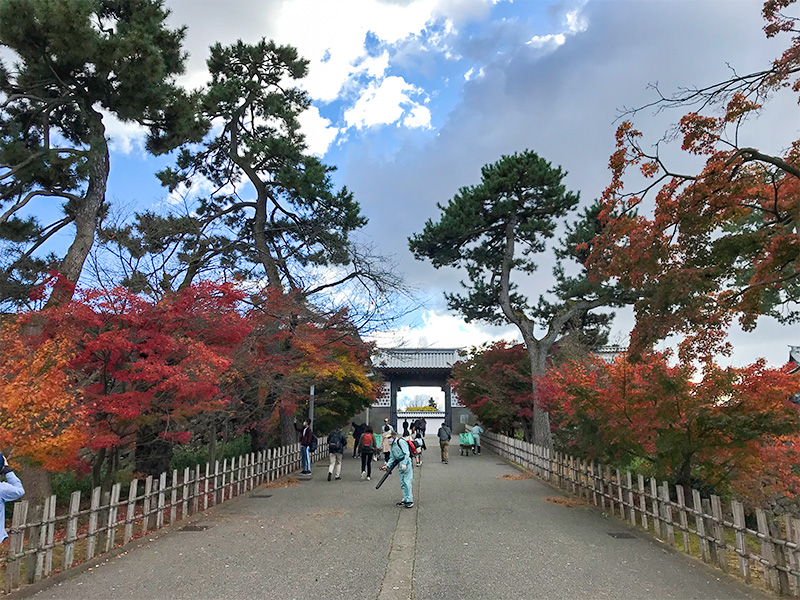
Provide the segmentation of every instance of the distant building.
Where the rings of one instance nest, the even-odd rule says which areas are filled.
[[[617,345],[609,345],[605,346],[600,346],[595,348],[591,353],[608,363],[612,362],[617,357],[627,352],[627,348],[625,346]]]
[[[789,355],[789,363],[787,364],[788,372],[791,374],[797,373],[800,369],[800,346],[789,346],[790,350]]]
[[[789,346],[790,350],[789,355],[789,361],[785,367],[790,375],[800,372],[800,346]],[[792,397],[792,402],[800,406],[800,391]]]

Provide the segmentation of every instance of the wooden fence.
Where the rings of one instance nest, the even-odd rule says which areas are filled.
[[[57,511],[55,494],[46,500],[43,506],[30,507],[26,500],[13,503],[12,525],[8,531],[10,544],[7,557],[0,558],[0,565],[5,567],[5,594],[17,588],[22,582],[33,583],[49,576],[56,571],[69,569],[78,562],[88,561],[136,538],[222,503],[259,485],[273,481],[299,469],[301,463],[300,444],[245,455],[183,470],[182,475],[177,471],[130,482],[126,495],[118,482],[104,496],[99,486],[92,491],[90,499],[82,499],[80,490],[72,493],[67,511]],[[328,456],[327,438],[319,438],[318,448],[312,455],[312,462]]]
[[[598,463],[579,459],[505,436],[487,432],[482,435],[482,445],[532,471],[539,477],[592,502],[610,514],[652,533],[670,545],[687,553],[698,554],[704,562],[714,564],[726,572],[736,569],[748,584],[759,569],[768,588],[782,596],[800,597],[800,520],[786,516],[778,519],[768,510],[755,508],[747,514],[750,521],[755,517],[755,529],[747,526],[744,505],[736,500],[726,504],[716,495],[704,499],[696,489],[686,490],[681,486],[633,475]]]

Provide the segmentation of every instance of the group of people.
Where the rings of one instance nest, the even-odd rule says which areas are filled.
[[[390,423],[386,417],[380,429],[380,444],[372,426],[353,422],[353,458],[361,457],[361,479],[370,481],[372,473],[372,462],[378,460],[379,454],[383,454],[384,463],[379,469],[383,471],[392,470],[397,467],[400,474],[400,482],[403,498],[396,505],[408,508],[413,507],[413,466],[422,466],[422,452],[427,449],[425,438],[426,421],[423,417],[412,422],[404,421],[402,436]],[[347,435],[339,427],[328,435],[329,459],[328,481],[341,479],[342,459],[348,443]],[[295,423],[295,427],[301,434],[301,451],[302,473],[309,475],[311,466],[310,456],[315,438],[308,419],[300,426]],[[449,444],[452,437],[452,429],[444,422],[437,432],[440,444],[441,462],[449,465]],[[475,443],[472,451],[480,454],[480,435],[484,431],[477,422],[471,429]]]

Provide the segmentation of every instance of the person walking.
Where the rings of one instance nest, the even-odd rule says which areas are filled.
[[[443,464],[449,464],[449,445],[451,437],[451,430],[444,421],[438,431],[438,436],[440,445],[441,459]]]
[[[413,480],[413,470],[410,447],[407,441],[400,438],[397,432],[393,431],[386,437],[390,437],[391,441],[390,457],[386,465],[379,468],[384,471],[398,465],[400,477],[400,484],[403,495],[402,501],[397,502],[397,506],[402,506],[406,508],[413,508],[413,500],[412,488]]]
[[[354,438],[353,458],[356,458],[359,452],[360,446],[360,438],[365,430],[365,425],[352,422],[353,430],[352,434]]]
[[[422,462],[422,453],[426,448],[423,436],[420,429],[412,428],[412,435],[413,441],[417,449],[417,453],[415,456],[416,466],[421,466]]]
[[[409,423],[407,419],[407,417],[403,422],[403,433],[402,437],[407,437],[409,434]]]
[[[422,437],[424,438],[426,434],[426,430],[427,422],[424,416],[421,420],[421,426],[420,426]]]
[[[301,463],[302,467],[301,474],[311,474],[311,462],[310,449],[313,437],[313,433],[310,425],[310,421],[306,419],[300,427],[295,420],[294,426],[297,432],[302,431],[300,443],[301,449]]]
[[[371,464],[373,459],[373,455],[378,452],[377,442],[372,427],[367,425],[360,439],[361,465],[361,479],[369,481],[371,477]]]
[[[392,442],[391,435],[394,431],[388,423],[388,419],[386,419],[383,427],[381,439],[380,449],[384,456],[385,463],[388,462]]]
[[[17,500],[24,495],[25,492],[21,482],[8,464],[4,456],[0,453],[0,474],[4,475],[7,481],[0,483],[0,544],[8,537],[5,527],[5,503]]]
[[[473,427],[472,426],[471,432],[473,435],[474,440],[473,453],[474,455],[477,451],[477,455],[481,453],[481,434],[484,433],[484,430],[477,421]]]
[[[332,476],[337,480],[341,479],[341,471],[343,455],[347,440],[345,435],[340,428],[336,428],[328,435],[329,455],[330,462],[327,480],[330,481]]]

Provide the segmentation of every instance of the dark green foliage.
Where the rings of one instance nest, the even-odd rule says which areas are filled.
[[[57,266],[67,280],[77,281],[99,224],[106,212],[105,188],[109,170],[109,155],[105,133],[105,112],[148,129],[147,150],[159,154],[200,134],[192,99],[174,84],[174,77],[182,73],[185,57],[181,49],[184,29],[169,30],[164,25],[169,12],[160,0],[0,0],[0,44],[17,55],[13,67],[0,63],[0,170],[0,224],[16,219],[17,226],[0,230],[5,257],[0,288],[0,302],[17,305],[21,296],[15,288],[28,288],[52,262],[38,263],[30,260],[52,235],[67,227],[75,226],[75,241]],[[62,201],[62,214],[43,224],[29,214],[43,214],[35,206],[44,199]],[[18,228],[24,222],[24,235]]]
[[[439,222],[428,221],[422,233],[410,237],[410,248],[418,259],[429,258],[434,267],[463,266],[467,271],[469,278],[465,294],[447,294],[448,304],[469,319],[477,319],[499,324],[508,321],[501,311],[500,292],[501,274],[507,246],[507,235],[510,228],[514,244],[520,246],[520,252],[513,256],[512,268],[523,273],[532,274],[537,268],[536,255],[546,250],[546,239],[552,238],[561,219],[574,209],[579,199],[578,193],[568,192],[562,182],[565,173],[531,151],[502,157],[498,162],[483,167],[481,183],[476,186],[461,188],[446,206],[438,205],[442,212]],[[530,309],[527,298],[515,292],[516,286],[511,283],[511,304],[517,312]]]
[[[182,149],[174,166],[158,174],[163,184],[173,192],[181,186],[191,187],[199,176],[211,184],[215,191],[199,199],[191,217],[170,221],[174,233],[182,235],[177,259],[185,265],[191,278],[204,269],[236,267],[239,276],[266,277],[272,288],[313,290],[313,279],[304,280],[314,267],[350,265],[352,258],[351,232],[367,223],[348,189],[335,190],[329,175],[334,170],[307,153],[297,116],[309,107],[308,96],[293,84],[306,75],[307,61],[299,58],[296,49],[265,40],[251,46],[240,41],[230,46],[213,45],[208,63],[212,81],[200,100],[204,118],[224,125],[210,133],[200,145]],[[239,194],[242,178],[255,188],[255,199],[244,200],[253,193]],[[147,236],[147,227],[140,216],[137,228],[140,236]]]

